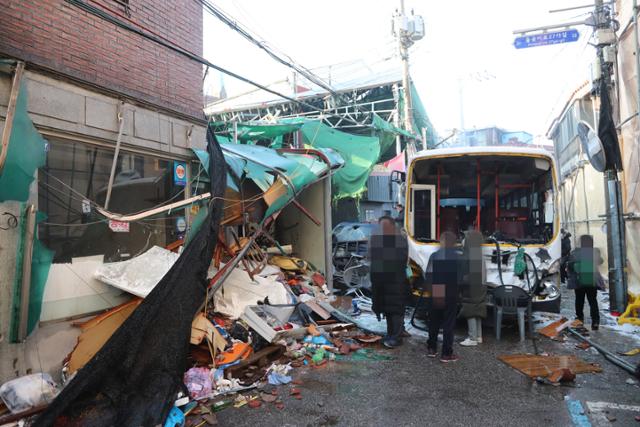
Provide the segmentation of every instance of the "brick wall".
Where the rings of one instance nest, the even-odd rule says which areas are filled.
[[[12,56],[147,102],[202,119],[202,65],[125,29],[120,28],[63,0],[3,0],[0,10],[0,56]],[[130,0],[130,20],[165,38],[189,51],[198,55],[202,55],[202,7],[194,0]],[[125,16],[124,7],[114,0],[83,0],[88,4],[99,7],[111,14],[107,9]]]

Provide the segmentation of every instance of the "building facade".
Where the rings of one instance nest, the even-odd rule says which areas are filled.
[[[205,148],[206,121],[203,112],[202,78],[203,68],[197,57],[202,54],[202,7],[192,0],[72,0],[9,0],[0,11],[0,59],[12,66],[0,74],[0,126],[5,127],[13,93],[25,97],[28,115],[37,131],[45,140],[46,160],[37,172],[26,202],[8,200],[0,203],[0,209],[21,221],[26,207],[33,207],[43,219],[36,227],[37,239],[54,253],[41,304],[40,322],[55,321],[98,311],[119,303],[123,297],[93,279],[91,272],[97,263],[129,259],[154,245],[165,246],[183,236],[190,212],[182,210],[131,224],[125,228],[102,220],[94,209],[109,200],[109,212],[132,213],[189,196],[198,171],[191,168],[192,148]],[[28,354],[33,348],[23,336],[14,337],[8,331],[16,321],[14,310],[17,267],[26,261],[20,247],[20,230],[19,226],[0,232],[0,312],[0,380],[35,369]],[[111,191],[107,189],[112,169],[114,177]],[[115,148],[119,140],[121,148],[114,162]],[[18,80],[16,71],[23,65],[25,69]],[[40,302],[26,300],[31,306]]]
[[[571,234],[572,246],[575,247],[581,235],[588,234],[594,236],[594,245],[606,253],[607,244],[606,223],[606,204],[605,183],[603,175],[595,170],[589,163],[583,150],[578,136],[577,127],[578,123],[583,121],[593,128],[597,130],[598,101],[591,91],[591,84],[585,82],[575,91],[549,129],[547,135],[553,142],[559,169],[559,182],[561,218],[562,227]],[[605,263],[602,267],[601,273],[606,277],[607,264],[605,256]]]

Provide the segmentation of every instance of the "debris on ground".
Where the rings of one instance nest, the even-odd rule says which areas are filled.
[[[193,263],[204,264],[206,260],[188,252],[192,245],[202,244],[216,234],[204,230],[178,256],[161,248],[155,248],[125,263],[115,263],[97,272],[101,279],[133,294],[137,297],[76,326],[82,330],[76,346],[63,361],[63,380],[66,386],[75,384],[74,393],[67,391],[62,400],[47,408],[40,422],[59,421],[71,414],[71,421],[97,421],[101,426],[120,416],[133,423],[146,424],[162,419],[172,425],[217,425],[216,413],[228,409],[272,407],[279,410],[285,409],[287,399],[304,400],[304,390],[296,372],[300,368],[322,368],[332,363],[391,360],[390,356],[379,350],[382,337],[358,326],[339,307],[345,303],[350,306],[351,300],[337,299],[329,290],[324,276],[307,261],[293,256],[295,248],[289,246],[287,251],[272,250],[281,246],[267,231],[266,226],[247,237],[234,237],[230,243],[221,232],[207,273],[208,287],[206,295],[192,289],[186,292],[185,284],[176,285],[176,268],[183,276]],[[155,356],[171,363],[169,371],[184,361],[188,366],[179,376],[183,381],[171,392],[154,400],[147,398],[160,393],[136,393],[135,377],[139,384],[150,375],[157,387],[173,388],[159,383],[173,371],[154,376],[157,367],[149,365]],[[118,378],[127,378],[128,392],[116,391],[116,397],[96,415],[89,409],[100,403],[90,383],[102,387],[113,387]],[[171,336],[177,339],[177,326],[171,323],[179,317],[181,331],[190,331],[185,338],[186,356],[174,356],[182,342],[169,343],[168,337],[161,339],[156,336],[171,328]],[[109,366],[100,365],[97,361],[103,353],[114,354],[114,339],[124,354],[130,347],[135,354],[131,357],[121,354],[117,360],[109,359]],[[126,399],[134,399],[133,406],[148,405],[144,411],[123,415]],[[145,266],[158,268],[153,275],[144,276]],[[117,373],[111,380],[105,379],[111,370]],[[150,302],[168,309],[149,308]],[[140,316],[140,310],[150,313],[148,318]],[[190,308],[178,312],[182,303]],[[196,282],[196,274],[192,272],[190,280]],[[39,406],[35,400],[27,409]],[[151,327],[153,338],[147,335]],[[185,262],[184,255],[192,257]],[[115,366],[120,359],[122,366]]]
[[[565,337],[561,334],[566,328],[571,327],[577,328],[582,326],[582,322],[578,320],[569,320],[563,317],[558,320],[553,322],[542,328],[538,330],[538,333],[551,339],[558,341],[564,341]]]
[[[624,352],[618,352],[619,355],[624,356],[635,356],[639,354],[640,354],[640,348],[634,348],[634,349]]]
[[[46,373],[37,373],[16,378],[5,383],[0,386],[0,398],[9,411],[13,414],[16,414],[33,409],[48,403],[53,400],[59,391],[58,385],[55,383],[50,375]]]
[[[515,354],[513,355],[503,355],[498,357],[498,359],[517,370],[533,379],[538,377],[543,378],[549,378],[550,381],[557,379],[568,378],[573,374],[590,373],[595,373],[602,372],[602,368],[597,364],[585,362],[573,355],[559,356],[545,356],[526,354]]]

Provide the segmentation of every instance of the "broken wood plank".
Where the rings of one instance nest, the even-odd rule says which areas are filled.
[[[516,354],[514,355],[503,355],[497,357],[501,361],[531,378],[541,377],[545,378],[555,371],[564,368],[569,368],[574,374],[587,373],[595,373],[602,372],[602,368],[598,365],[585,362],[573,355],[553,356],[543,356],[523,354]]]

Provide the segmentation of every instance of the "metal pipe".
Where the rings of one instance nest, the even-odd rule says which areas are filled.
[[[635,52],[636,75],[636,115],[640,113],[640,52],[638,28],[638,5],[637,0],[633,0],[632,6],[633,10],[634,34],[634,45]]]
[[[497,232],[499,227],[499,174],[500,173],[496,172],[495,179],[495,230],[493,230]]]
[[[587,343],[594,348],[604,356],[607,360],[631,374],[635,376],[637,373],[636,367],[629,364],[594,342],[582,335],[573,328],[568,328],[569,332],[581,340]]]
[[[105,201],[104,208],[106,210],[108,209],[113,185],[115,176],[115,171],[121,145],[121,140],[123,132],[124,126],[124,118],[122,114],[122,110],[119,109],[117,116],[119,123],[119,128],[114,155],[112,163]]]
[[[0,150],[0,174],[2,172],[7,156],[16,108],[17,100],[19,93],[25,64],[22,62],[17,62],[16,65],[12,82],[11,91],[7,107],[4,127],[3,129]]]
[[[325,252],[324,256],[325,260],[325,279],[328,289],[332,291],[333,289],[333,262],[332,255],[333,251],[332,242],[332,216],[331,199],[332,195],[331,184],[331,174],[327,174],[322,183],[323,187],[324,227],[324,246]]]
[[[477,224],[476,227],[477,231],[481,231],[480,223],[481,213],[481,202],[480,198],[481,194],[481,185],[480,180],[481,176],[480,171],[480,165],[479,160],[476,160],[477,183],[477,216],[476,220]]]
[[[437,180],[436,203],[437,220],[436,227],[436,239],[439,240],[440,238],[440,229],[441,225],[440,210],[440,203],[441,181],[441,165],[437,165]]]
[[[35,229],[36,213],[35,205],[29,205],[25,212],[25,226],[22,261],[22,272],[20,298],[20,313],[17,339],[21,342],[27,338],[28,330],[28,320],[30,301],[31,273],[32,267],[33,245]]]

